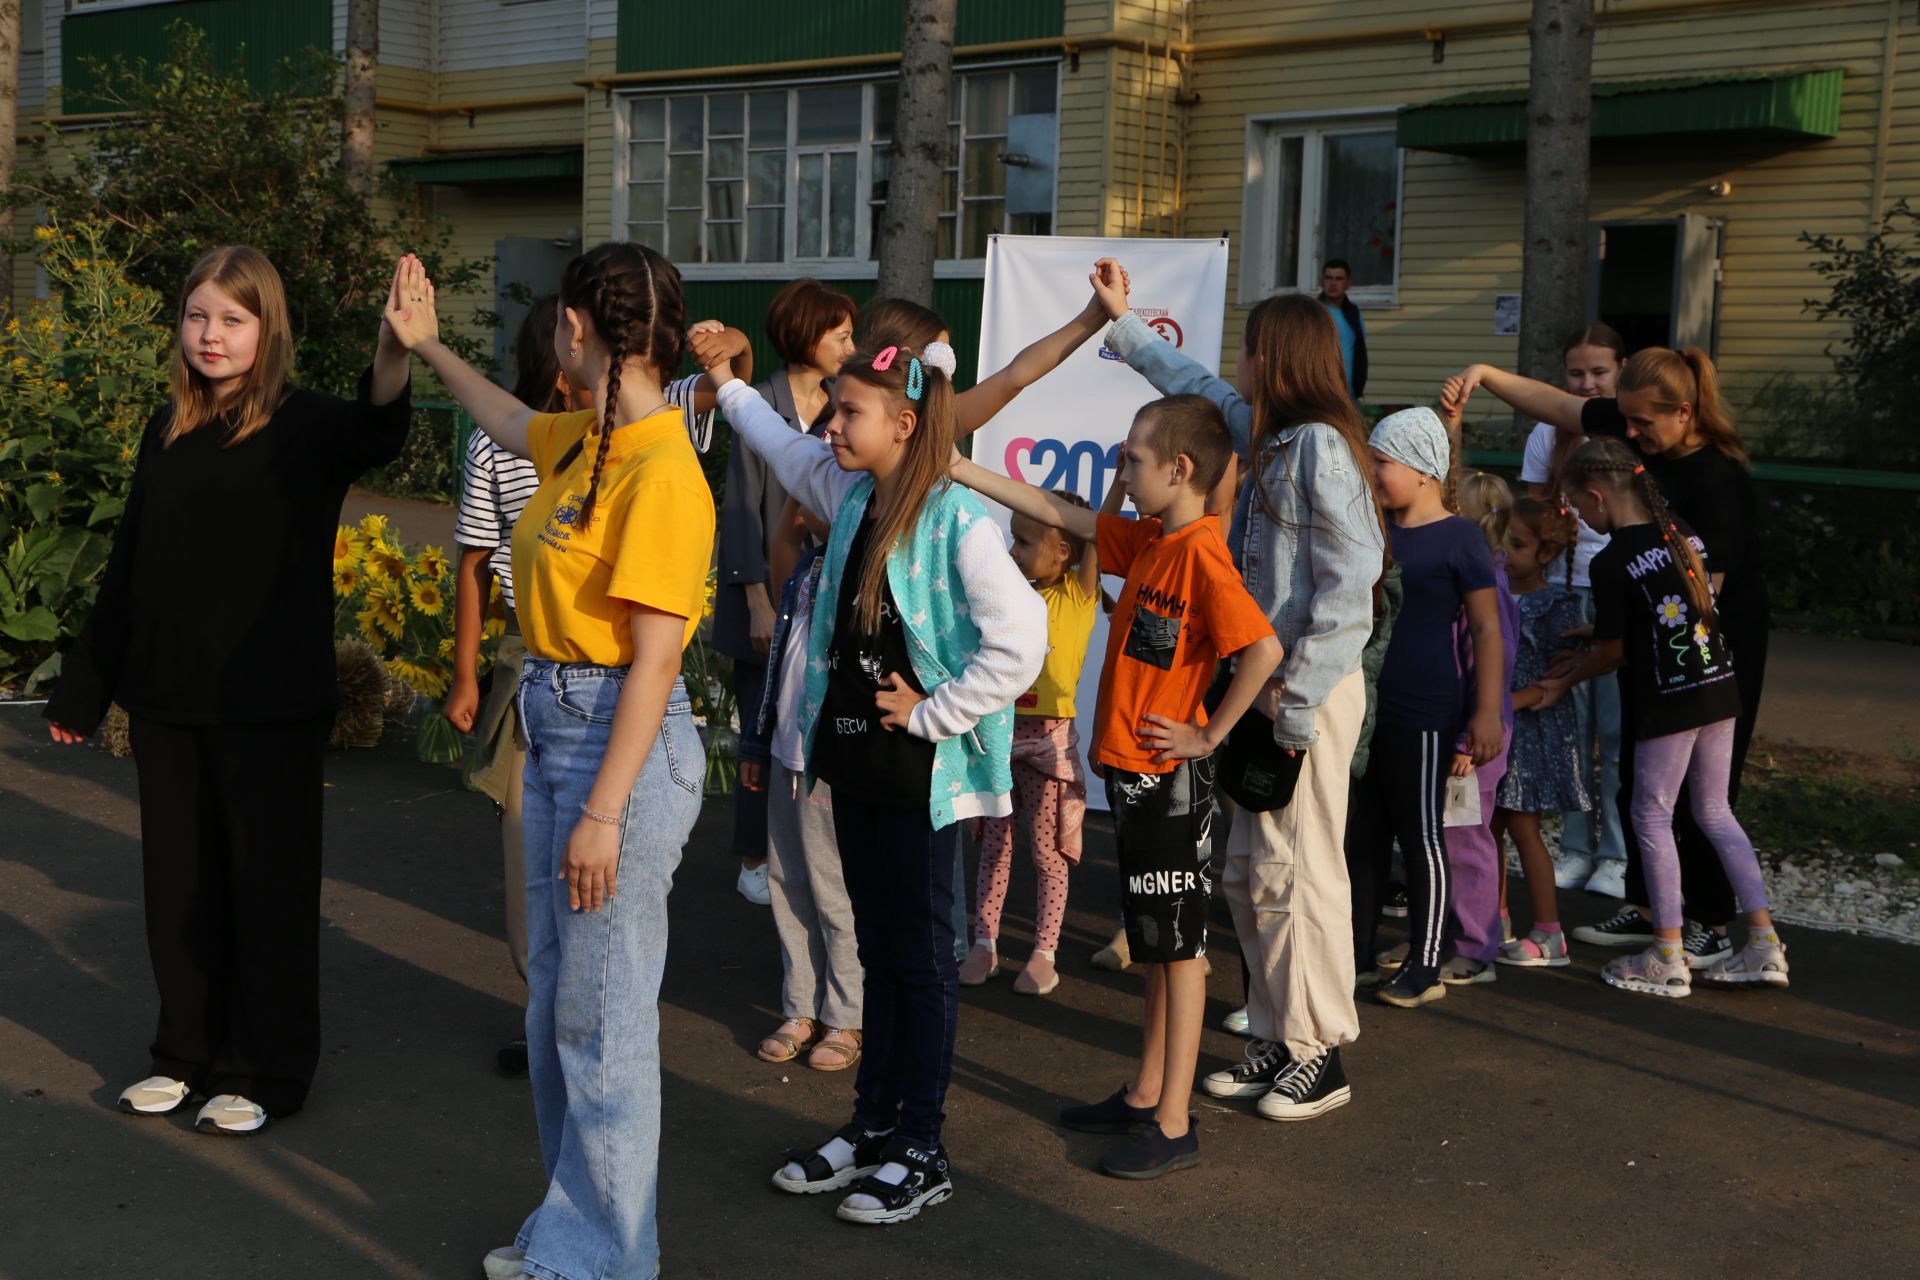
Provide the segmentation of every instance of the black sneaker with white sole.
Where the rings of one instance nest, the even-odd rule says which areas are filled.
[[[1402,882],[1391,882],[1381,909],[1383,916],[1399,919],[1405,919],[1409,917],[1410,901],[1407,886]]]
[[[1654,944],[1653,924],[1634,906],[1628,905],[1598,925],[1576,927],[1572,932],[1574,940],[1593,945],[1615,947],[1647,947]]]
[[[880,1153],[892,1139],[891,1131],[871,1135],[859,1124],[850,1122],[829,1139],[813,1148],[790,1149],[783,1153],[781,1166],[773,1175],[772,1182],[779,1189],[795,1194],[815,1194],[842,1189],[877,1171],[881,1165]],[[836,1170],[823,1151],[835,1139],[841,1140],[853,1148],[852,1164]],[[799,1166],[802,1176],[796,1179],[787,1172],[789,1164]]]
[[[1273,1087],[1257,1104],[1256,1109],[1262,1117],[1278,1121],[1295,1121],[1311,1119],[1350,1102],[1351,1092],[1341,1064],[1338,1047],[1333,1047],[1310,1059],[1290,1062],[1277,1078]]]
[[[1201,1080],[1200,1087],[1207,1095],[1224,1099],[1259,1096],[1271,1088],[1278,1075],[1288,1063],[1287,1051],[1278,1043],[1253,1039],[1247,1044],[1242,1061],[1224,1070],[1211,1073]]]
[[[1720,964],[1732,956],[1734,950],[1729,937],[1693,920],[1686,920],[1684,924],[1683,947],[1689,967],[1696,971],[1708,970]]]
[[[944,1149],[922,1147],[903,1139],[892,1138],[880,1154],[880,1168],[851,1186],[851,1194],[836,1208],[838,1218],[867,1225],[893,1225],[911,1220],[920,1212],[949,1198],[954,1190]],[[882,1181],[879,1176],[890,1163],[904,1167],[906,1173],[901,1182]]]

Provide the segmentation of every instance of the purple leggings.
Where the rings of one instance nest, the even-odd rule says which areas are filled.
[[[1692,815],[1718,855],[1734,893],[1738,909],[1745,912],[1768,908],[1762,875],[1753,846],[1732,811],[1727,799],[1735,721],[1728,719],[1695,729],[1639,741],[1635,746],[1632,822],[1641,850],[1655,928],[1680,929],[1684,919],[1677,846],[1673,826],[1675,804],[1683,782],[1689,785]]]

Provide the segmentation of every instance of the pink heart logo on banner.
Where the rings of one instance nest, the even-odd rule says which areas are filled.
[[[1013,480],[1027,483],[1017,455],[1024,454],[1030,455],[1038,442],[1031,438],[1021,437],[1009,441],[1005,453],[1004,460],[1005,472]]]

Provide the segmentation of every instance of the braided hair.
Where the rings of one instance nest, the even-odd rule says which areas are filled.
[[[588,317],[609,353],[603,413],[590,480],[576,520],[581,529],[589,527],[598,498],[598,487],[613,432],[619,424],[618,394],[626,361],[637,358],[654,371],[661,384],[679,367],[685,353],[686,314],[679,273],[663,256],[647,246],[625,242],[606,242],[572,260],[564,271],[559,294],[560,305]],[[585,445],[582,439],[559,460],[555,470],[565,470]]]
[[[1660,533],[1675,567],[1685,572],[1685,588],[1697,618],[1711,630],[1717,626],[1712,587],[1703,559],[1688,537],[1680,535],[1677,519],[1660,492],[1659,487],[1633,450],[1619,440],[1604,438],[1589,441],[1574,452],[1567,464],[1566,483],[1569,489],[1596,488],[1612,494],[1632,493],[1642,503]]]

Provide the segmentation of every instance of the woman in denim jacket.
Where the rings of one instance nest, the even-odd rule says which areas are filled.
[[[1372,628],[1375,586],[1382,580],[1386,544],[1366,453],[1366,424],[1348,396],[1337,334],[1325,308],[1308,296],[1268,297],[1249,312],[1235,386],[1207,372],[1129,310],[1126,275],[1117,262],[1101,260],[1092,282],[1113,323],[1105,343],[1164,395],[1198,393],[1218,403],[1251,476],[1236,503],[1228,542],[1250,592],[1265,608],[1286,653],[1257,709],[1271,717],[1279,745],[1307,753],[1292,802],[1270,813],[1239,813],[1228,838],[1223,883],[1249,972],[1249,1045],[1246,1062],[1207,1077],[1201,1086],[1216,1097],[1263,1097],[1260,1114],[1283,1121],[1312,1118],[1349,1099],[1336,1049],[1358,1036],[1351,948],[1351,895],[1343,847],[1350,769],[1367,704],[1360,658]]]

